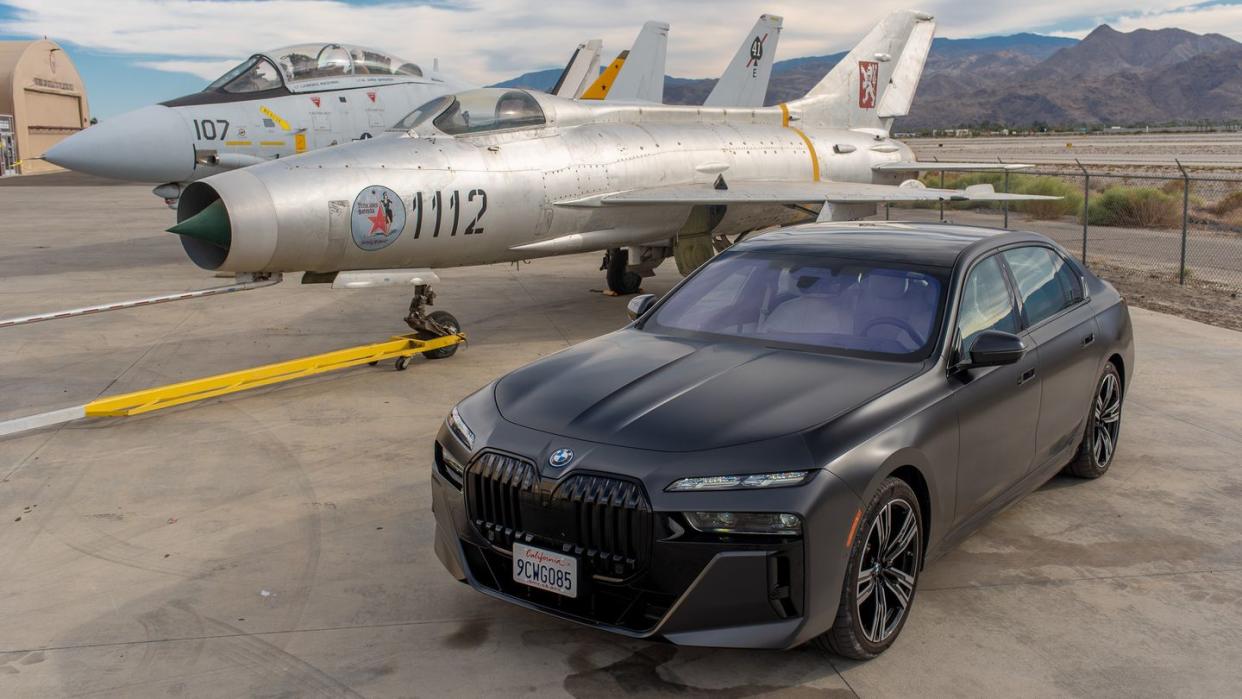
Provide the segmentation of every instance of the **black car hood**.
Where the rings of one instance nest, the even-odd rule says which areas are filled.
[[[665,451],[691,451],[713,449],[781,436],[822,424],[921,372],[923,363],[888,362],[779,349],[741,342],[712,342],[657,335],[630,328],[582,343],[512,372],[496,382],[496,404],[504,419],[522,426],[570,438],[620,446]]]

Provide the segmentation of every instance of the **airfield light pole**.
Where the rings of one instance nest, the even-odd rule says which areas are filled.
[[[1087,262],[1089,198],[1090,194],[1090,173],[1076,157],[1075,162],[1083,173],[1084,177],[1084,197],[1082,213],[1081,212],[1083,229],[1082,240],[1081,261],[1085,267]]]
[[[1188,230],[1188,219],[1190,178],[1185,168],[1177,158],[1175,162],[1179,168],[1183,177],[1183,207],[1179,272],[1179,284],[1184,285],[1185,280]]]

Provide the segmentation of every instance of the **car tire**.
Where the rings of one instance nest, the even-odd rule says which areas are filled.
[[[1087,418],[1084,436],[1073,459],[1063,470],[1064,474],[1091,479],[1098,478],[1106,473],[1114,457],[1119,436],[1124,395],[1120,374],[1112,362],[1108,362],[1096,384]]]
[[[436,311],[428,315],[429,319],[439,326],[453,333],[460,333],[461,327],[456,318],[446,311]],[[426,357],[433,360],[451,357],[457,350],[460,344],[455,344],[422,353]],[[428,333],[419,333],[417,338],[425,340],[433,339],[439,336]]]
[[[923,520],[918,498],[908,484],[899,478],[889,477],[883,482],[862,513],[853,532],[846,578],[833,627],[814,641],[822,649],[851,659],[864,660],[875,657],[891,646],[903,627],[914,599],[923,555]],[[890,555],[877,557],[876,552],[886,550]]]

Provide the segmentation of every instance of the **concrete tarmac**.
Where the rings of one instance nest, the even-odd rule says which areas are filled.
[[[715,696],[1213,696],[1236,695],[1242,674],[1242,373],[1242,334],[1135,309],[1138,360],[1116,460],[1108,476],[1092,482],[1057,477],[925,570],[909,623],[893,648],[879,659],[859,664],[804,649],[781,653],[685,648],[621,639],[487,599],[448,577],[433,555],[429,483],[432,436],[454,402],[508,369],[624,324],[624,301],[590,292],[603,284],[595,254],[444,272],[437,306],[458,315],[471,344],[448,361],[417,360],[402,374],[386,363],[131,418],[75,423],[0,441],[0,696],[597,696],[621,694]],[[341,291],[297,284],[295,278],[273,288],[0,331],[0,420],[77,404],[97,397],[382,339],[403,331],[403,290]],[[173,215],[144,187],[0,187],[0,317],[220,284],[185,260],[175,237],[161,232]],[[677,277],[667,264],[647,289],[663,293]]]

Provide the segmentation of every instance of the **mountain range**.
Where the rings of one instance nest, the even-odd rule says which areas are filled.
[[[1012,127],[1141,125],[1180,122],[1235,122],[1242,118],[1242,44],[1220,34],[1195,34],[1181,29],[1139,30],[1123,33],[1103,24],[1081,40],[1028,33],[972,39],[935,39],[909,116],[898,120],[898,131],[988,125]],[[765,103],[775,104],[802,96],[846,54],[842,53],[796,58],[775,63]],[[712,79],[668,77],[665,84],[666,104],[701,104],[716,82]],[[559,68],[524,74],[497,86],[549,90],[561,72]]]

